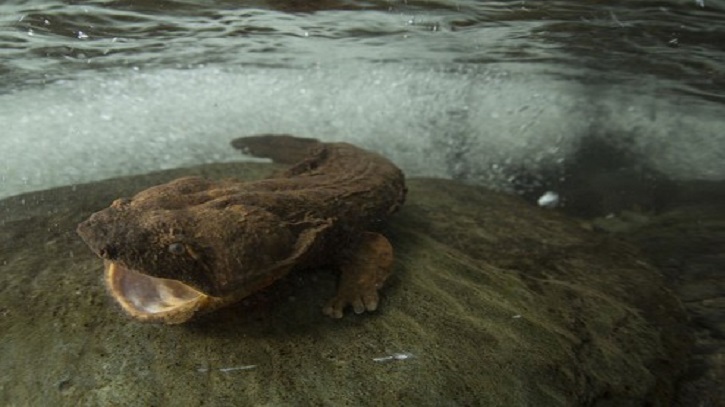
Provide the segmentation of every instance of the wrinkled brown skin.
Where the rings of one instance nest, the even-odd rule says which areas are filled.
[[[178,280],[214,298],[212,309],[237,301],[277,280],[293,269],[303,269],[329,264],[338,264],[342,272],[338,294],[328,302],[323,312],[333,317],[341,317],[343,308],[350,305],[357,313],[377,308],[379,289],[392,270],[392,248],[383,236],[374,232],[385,220],[403,204],[406,190],[402,171],[382,156],[345,143],[326,143],[283,135],[264,135],[235,139],[231,145],[252,155],[270,158],[280,163],[302,159],[283,173],[268,179],[246,182],[231,180],[214,181],[197,177],[182,178],[144,190],[131,198],[121,198],[79,225],[77,231],[90,248],[108,264],[114,263],[150,276]],[[185,318],[166,322],[184,322]]]

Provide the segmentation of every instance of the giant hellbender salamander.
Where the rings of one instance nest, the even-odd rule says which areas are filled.
[[[392,271],[393,257],[391,244],[378,232],[382,223],[404,203],[406,191],[404,176],[401,170],[384,157],[346,143],[327,143],[284,135],[262,135],[235,139],[231,145],[251,155],[268,158],[281,163],[297,162],[284,172],[270,178],[247,182],[232,180],[215,181],[197,177],[182,178],[144,190],[131,198],[121,198],[80,224],[77,231],[93,252],[104,260],[106,283],[111,294],[129,314],[138,320],[171,323],[185,322],[195,316],[238,301],[281,278],[294,269],[305,269],[334,264],[342,271],[337,292],[324,306],[323,313],[339,319],[348,305],[357,313],[378,309],[378,291]]]

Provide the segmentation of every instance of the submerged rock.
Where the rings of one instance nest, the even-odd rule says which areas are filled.
[[[622,235],[639,247],[663,273],[666,280],[681,300],[691,319],[691,329],[696,339],[676,406],[725,406],[725,315],[725,225],[725,182],[693,182],[683,186],[680,202],[636,230]]]
[[[101,278],[102,264],[74,234],[76,224],[114,199],[184,174],[217,177],[259,178],[277,167],[249,163],[214,165],[113,180],[22,195],[0,201],[0,390],[0,404],[73,405],[291,405],[608,405],[667,405],[673,396],[675,380],[680,373],[690,344],[683,308],[663,283],[661,276],[628,245],[587,231],[560,215],[528,205],[516,197],[442,180],[411,179],[408,203],[392,219],[386,232],[396,249],[396,268],[378,313],[345,316],[344,320],[331,320],[320,313],[325,300],[333,293],[337,276],[330,270],[298,271],[246,301],[184,326],[141,324],[125,316],[106,293]]]

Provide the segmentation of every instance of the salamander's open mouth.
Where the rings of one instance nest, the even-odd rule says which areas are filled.
[[[130,315],[139,320],[153,322],[163,322],[171,324],[185,322],[191,318],[199,311],[208,307],[218,299],[209,296],[185,284],[175,280],[152,277],[110,261],[105,261],[105,268],[106,283],[113,296]]]

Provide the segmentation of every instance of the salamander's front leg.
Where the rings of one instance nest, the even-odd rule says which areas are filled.
[[[357,248],[352,253],[341,265],[341,275],[337,294],[327,304],[323,309],[324,314],[334,318],[341,318],[345,307],[349,305],[353,307],[354,312],[359,314],[365,311],[373,311],[377,309],[379,300],[378,291],[392,272],[393,262],[393,250],[389,241],[383,236],[377,233],[365,232],[362,237]]]

